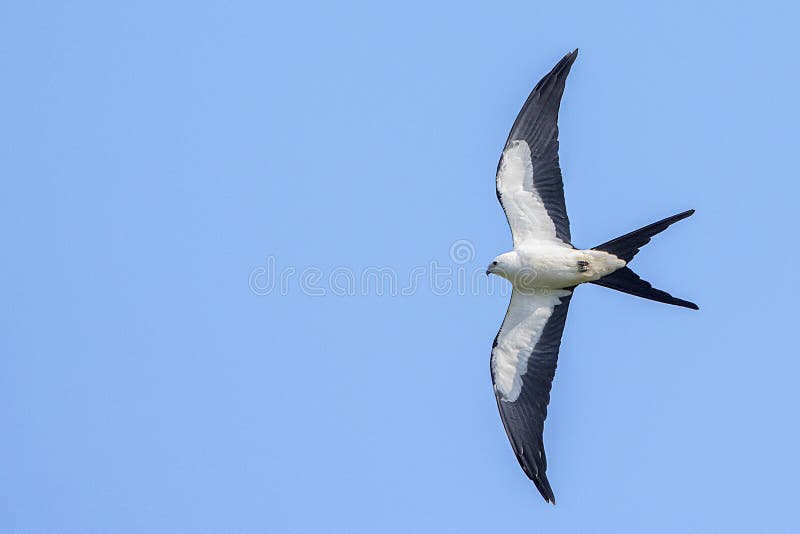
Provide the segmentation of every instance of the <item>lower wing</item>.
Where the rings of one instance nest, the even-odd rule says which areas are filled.
[[[491,371],[497,403],[503,424],[520,465],[526,474],[534,483],[546,501],[555,503],[555,498],[545,473],[547,467],[543,441],[543,429],[563,331],[572,290],[538,290],[534,292],[525,292],[514,289],[504,321],[494,341],[491,359]]]

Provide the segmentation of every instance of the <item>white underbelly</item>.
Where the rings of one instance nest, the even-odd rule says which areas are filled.
[[[606,252],[593,250],[581,250],[564,247],[541,246],[521,251],[522,267],[511,280],[515,287],[522,289],[537,289],[541,288],[556,289],[569,287],[596,280],[626,265],[624,261]]]

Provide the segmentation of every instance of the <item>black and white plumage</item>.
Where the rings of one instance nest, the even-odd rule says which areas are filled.
[[[593,283],[645,298],[694,309],[696,305],[653,288],[627,266],[639,249],[671,224],[693,214],[690,210],[652,224],[591,249],[580,250],[572,246],[558,153],[558,114],[567,76],[577,56],[576,50],[563,58],[533,89],[513,125],[498,165],[496,178],[497,196],[506,215],[512,233],[514,249],[497,257],[488,267],[487,273],[501,276],[512,282],[513,290],[506,316],[492,346],[491,371],[497,403],[504,427],[521,467],[547,501],[555,503],[554,494],[546,475],[547,464],[543,441],[543,429],[569,304],[575,287],[582,283]]]

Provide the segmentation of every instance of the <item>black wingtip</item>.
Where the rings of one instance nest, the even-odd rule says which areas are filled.
[[[516,120],[512,131],[512,135],[520,118],[524,113],[529,103],[537,93],[552,94],[556,94],[559,101],[563,92],[565,81],[577,56],[577,49],[562,57],[547,75],[546,75],[537,83]],[[559,87],[559,89],[554,91],[553,87]]]
[[[554,79],[558,77],[562,74],[567,75],[576,59],[578,54],[578,49],[577,49],[564,55],[545,77],[539,82],[541,84],[548,79]]]
[[[577,58],[579,50],[576,47],[576,49],[568,53],[559,61],[559,65],[571,67]]]
[[[554,505],[556,504],[554,493],[544,472],[542,472],[538,475],[530,477],[534,484],[537,489],[546,502],[550,503]]]
[[[578,47],[571,52],[567,53],[562,60],[562,61],[566,63],[570,66],[574,63],[577,58],[579,51]]]

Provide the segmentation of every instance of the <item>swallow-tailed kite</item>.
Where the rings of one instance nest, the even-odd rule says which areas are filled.
[[[571,243],[569,220],[566,211],[558,152],[558,113],[566,79],[577,54],[576,50],[564,57],[535,87],[523,106],[511,129],[498,165],[496,177],[496,193],[508,220],[513,239],[513,250],[497,256],[488,267],[487,274],[496,274],[511,281],[513,289],[508,310],[493,344],[491,355],[491,372],[497,403],[503,424],[519,463],[546,501],[555,503],[554,494],[546,476],[546,460],[543,442],[543,428],[568,308],[575,287],[583,283],[592,283],[655,301],[696,309],[696,305],[654,288],[627,267],[640,249],[654,236],[672,224],[691,215],[695,210],[689,210],[654,223],[590,249],[577,249]]]

